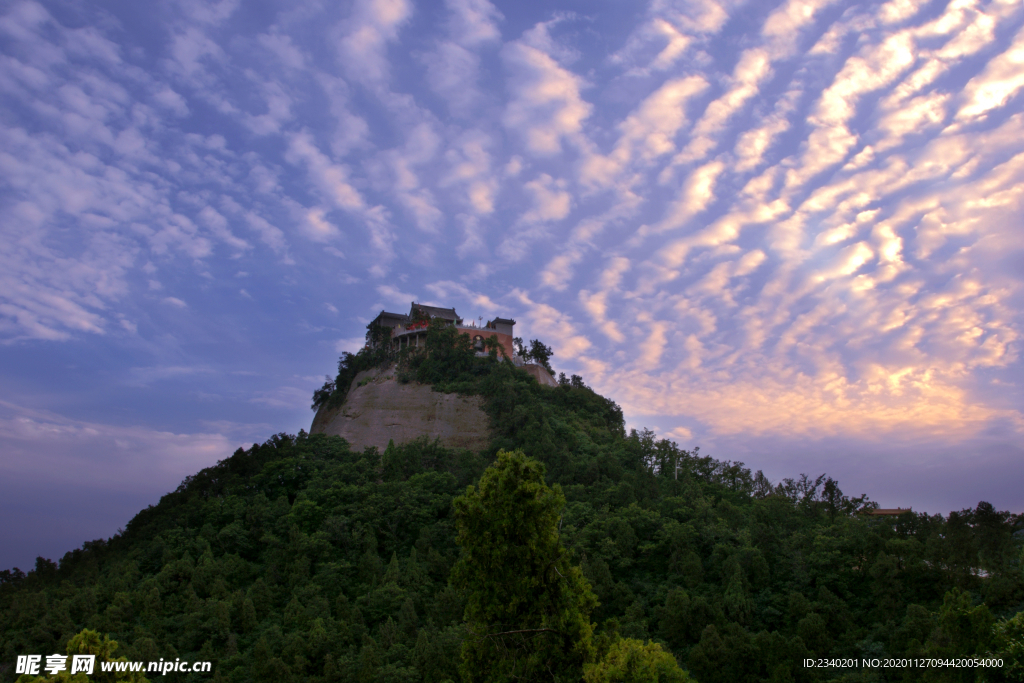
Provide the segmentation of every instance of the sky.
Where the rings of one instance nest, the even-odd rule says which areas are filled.
[[[1024,5],[1021,0],[759,0],[624,0],[532,2],[357,0],[351,2],[2,0],[0,4],[0,440],[0,567],[30,568],[37,555],[56,559],[87,540],[108,537],[194,472],[276,433],[309,430],[311,397],[342,353],[361,347],[366,324],[382,310],[407,313],[411,301],[453,307],[466,319],[514,317],[518,335],[551,345],[555,370],[575,374],[623,407],[629,428],[650,428],[681,446],[762,470],[771,479],[828,473],[849,494],[936,514],[990,502],[1000,509],[1024,512],[1024,366],[1021,361],[1024,297]]]

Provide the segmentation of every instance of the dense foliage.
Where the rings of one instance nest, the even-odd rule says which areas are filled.
[[[802,477],[773,484],[738,463],[716,461],[643,431],[626,433],[618,406],[575,381],[547,389],[494,354],[479,358],[450,328],[430,327],[427,354],[398,358],[401,379],[482,396],[494,430],[493,446],[485,453],[454,452],[424,441],[355,453],[343,440],[319,435],[275,436],[186,479],[179,488],[136,516],[122,534],[69,553],[57,564],[40,558],[32,572],[0,571],[0,682],[13,681],[15,655],[64,653],[71,638],[87,628],[111,637],[128,660],[182,659],[215,661],[215,674],[167,674],[166,680],[265,681],[459,681],[471,584],[451,573],[461,556],[453,501],[479,480],[499,450],[519,450],[544,464],[544,486],[558,485],[564,500],[556,539],[600,603],[590,611],[596,659],[584,670],[587,681],[651,680],[649,671],[666,671],[660,680],[676,680],[665,657],[672,656],[700,683],[759,681],[1021,680],[1024,675],[1024,574],[1022,570],[1024,519],[984,504],[945,516],[908,513],[892,519],[861,515],[871,502],[846,496],[832,479]],[[990,651],[1005,658],[1003,670],[804,668],[803,659],[815,657],[984,656]],[[322,402],[340,400],[357,372],[383,360],[366,351],[346,357]]]
[[[590,614],[597,601],[578,566],[574,566],[559,537],[558,522],[566,502],[557,483],[553,489],[545,484],[543,465],[520,452],[499,451],[495,462],[485,472],[478,485],[453,501],[459,542],[463,552],[452,573],[452,586],[465,591],[467,604],[465,612],[466,637],[463,646],[463,679],[483,683],[499,683],[510,680],[545,680],[578,683],[585,664],[595,660]]]

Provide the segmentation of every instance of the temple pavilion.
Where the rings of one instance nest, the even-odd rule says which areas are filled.
[[[496,338],[506,357],[513,358],[515,354],[513,343],[513,332],[516,321],[511,319],[495,318],[485,323],[478,324],[474,321],[465,322],[457,313],[454,308],[442,308],[412,302],[408,315],[383,311],[370,323],[391,329],[390,342],[396,350],[419,347],[424,345],[428,325],[431,320],[439,319],[447,322],[470,336],[474,347],[479,353],[484,351],[484,339],[491,337]]]

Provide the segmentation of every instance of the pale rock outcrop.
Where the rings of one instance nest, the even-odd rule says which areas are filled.
[[[520,367],[543,386],[556,387],[558,386],[557,382],[553,376],[542,366],[535,364],[528,364]]]
[[[397,381],[394,368],[361,371],[354,379],[343,404],[331,409],[321,406],[314,419],[310,431],[343,437],[356,449],[374,446],[383,451],[392,439],[397,445],[423,436],[432,441],[436,438],[445,447],[478,451],[487,448],[491,439],[490,420],[482,408],[482,397],[434,392],[430,386],[412,382],[402,384]]]

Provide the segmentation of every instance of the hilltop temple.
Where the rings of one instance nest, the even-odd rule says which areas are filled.
[[[396,350],[418,347],[424,345],[429,320],[438,319],[447,321],[462,332],[470,336],[475,350],[482,353],[484,349],[484,339],[491,337],[496,338],[506,357],[513,360],[517,358],[513,344],[513,330],[516,320],[496,318],[478,326],[473,320],[467,323],[456,313],[455,308],[440,308],[412,302],[409,314],[400,314],[383,311],[370,323],[392,329],[390,342]]]
[[[484,410],[483,397],[435,391],[431,386],[414,382],[398,382],[396,363],[390,363],[359,372],[351,381],[342,405],[320,404],[309,433],[341,436],[357,449],[373,446],[383,452],[391,441],[400,444],[422,437],[439,440],[445,447],[478,451],[486,449],[493,439],[489,418]],[[465,322],[453,308],[440,308],[412,302],[409,314],[381,311],[370,326],[388,328],[389,334],[371,334],[374,343],[398,349],[425,347],[427,330],[431,320],[443,320],[469,336],[477,353],[486,356],[488,352],[484,343],[487,338],[495,338],[505,357],[543,386],[554,388],[559,384],[545,367],[517,354],[513,343],[514,319],[495,318],[485,323]]]

